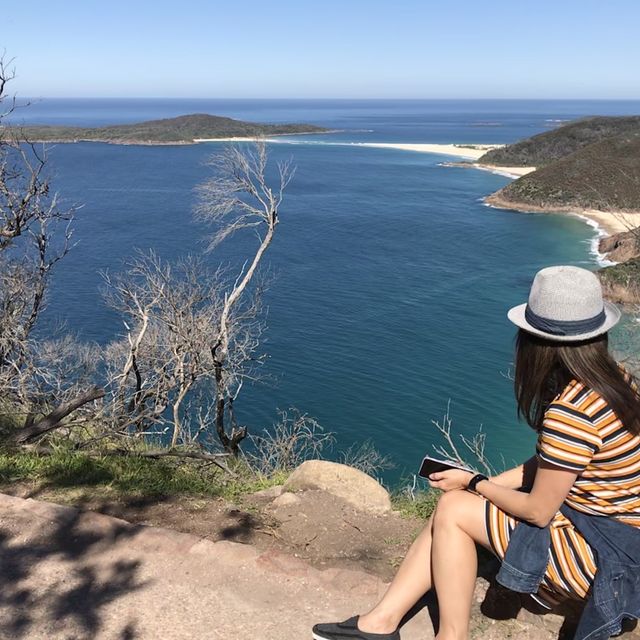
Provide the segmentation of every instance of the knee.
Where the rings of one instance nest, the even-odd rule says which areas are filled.
[[[459,523],[466,509],[467,500],[470,495],[466,492],[461,490],[447,491],[439,498],[434,515],[433,526],[438,527],[454,525]]]

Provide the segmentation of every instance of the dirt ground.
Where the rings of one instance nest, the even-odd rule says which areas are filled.
[[[244,497],[235,504],[217,498],[195,497],[162,498],[116,497],[107,490],[96,488],[59,490],[41,489],[35,484],[22,482],[0,487],[0,492],[23,498],[32,498],[68,505],[117,517],[132,523],[167,528],[196,535],[214,541],[225,540],[251,545],[260,550],[277,550],[302,559],[319,569],[336,568],[362,569],[387,581],[391,579],[409,546],[424,524],[421,520],[401,518],[399,514],[375,515],[358,511],[342,500],[322,491],[309,491],[279,494],[278,488]]]
[[[215,498],[148,498],[116,496],[107,489],[46,489],[30,483],[15,483],[10,486],[0,486],[0,492],[23,498],[32,498],[81,508],[80,514],[93,511],[116,517],[129,522],[193,535],[215,543],[225,541],[236,543],[235,547],[261,558],[259,562],[276,570],[276,574],[284,571],[287,584],[299,574],[307,574],[309,565],[322,571],[317,575],[332,577],[335,573],[347,605],[358,589],[364,594],[374,574],[381,579],[380,585],[391,579],[409,546],[424,524],[420,519],[405,519],[396,513],[377,515],[358,511],[342,500],[323,491],[309,490],[298,493],[282,493],[276,488],[244,497],[234,504]],[[480,572],[473,603],[471,637],[484,640],[503,640],[507,638],[534,640],[569,639],[577,619],[575,611],[539,616],[540,612],[514,594],[498,587],[493,579],[498,564],[486,553],[480,553]],[[13,534],[22,540],[24,525],[20,525]],[[263,586],[261,598],[276,587]],[[77,541],[75,535],[65,534],[62,538]],[[345,576],[351,576],[353,584],[349,586]],[[638,633],[625,637],[638,638]],[[149,535],[158,530],[148,529]]]

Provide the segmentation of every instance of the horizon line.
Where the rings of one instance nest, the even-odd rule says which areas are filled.
[[[408,102],[413,101],[417,102],[431,101],[435,102],[456,101],[476,101],[513,102],[517,101],[538,102],[552,101],[573,102],[589,101],[594,102],[604,101],[613,102],[640,102],[640,97],[630,98],[607,98],[581,97],[577,98],[557,97],[528,98],[524,97],[468,97],[462,98],[456,97],[328,97],[211,97],[179,96],[77,96],[72,95],[66,96],[26,96],[22,97],[15,95],[11,99],[22,100],[214,100],[283,101],[403,101]]]

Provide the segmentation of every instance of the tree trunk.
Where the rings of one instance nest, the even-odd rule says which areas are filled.
[[[103,388],[95,387],[71,401],[60,406],[34,424],[24,427],[13,434],[10,439],[16,444],[24,444],[59,427],[62,420],[74,411],[86,404],[105,396],[105,392]]]

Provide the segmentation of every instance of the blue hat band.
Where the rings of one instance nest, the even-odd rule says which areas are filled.
[[[606,316],[604,306],[600,313],[588,319],[572,321],[555,320],[540,316],[531,310],[528,304],[525,308],[525,318],[531,327],[552,335],[565,336],[579,335],[592,332],[603,326],[606,320]]]

